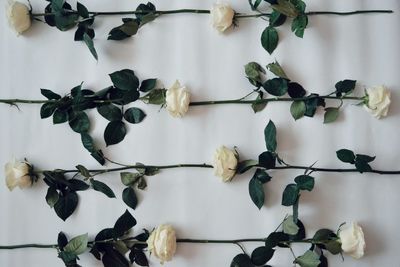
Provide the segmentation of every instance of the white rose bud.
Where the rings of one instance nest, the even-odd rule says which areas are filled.
[[[148,248],[151,254],[153,254],[160,260],[162,265],[165,262],[170,261],[174,255],[176,251],[176,235],[175,231],[171,225],[163,225],[165,224],[159,226],[152,232],[147,241]]]
[[[16,1],[11,1],[7,9],[7,16],[9,23],[10,26],[19,34],[21,34],[26,31],[31,27],[31,19],[30,10],[28,6],[20,2]]]
[[[210,11],[212,23],[212,26],[218,31],[222,33],[223,32],[228,29],[232,25],[235,13],[235,12],[228,4],[224,3],[218,3],[214,4]]]
[[[190,102],[190,94],[186,87],[181,85],[178,80],[172,85],[172,87],[167,90],[166,95],[166,108],[172,117],[183,117],[186,113],[188,110]]]
[[[389,90],[384,86],[378,86],[373,88],[369,88],[365,91],[367,92],[368,102],[365,107],[373,116],[379,119],[386,116],[388,112],[391,101],[391,94]]]
[[[24,161],[20,162],[13,160],[13,161],[6,164],[5,166],[6,184],[10,191],[11,191],[17,186],[21,189],[27,188],[31,186],[32,184],[32,179],[29,174],[31,166],[26,162]]]
[[[214,174],[222,179],[223,182],[228,182],[232,180],[236,173],[236,170],[238,162],[238,157],[236,152],[223,146],[215,150],[213,162]]]
[[[366,246],[364,235],[362,228],[355,222],[353,222],[350,226],[342,230],[340,230],[339,235],[340,240],[342,245],[341,246],[343,252],[347,254],[356,259],[359,259],[364,256],[364,253]]]

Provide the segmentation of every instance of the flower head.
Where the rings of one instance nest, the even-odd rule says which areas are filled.
[[[236,152],[224,146],[222,146],[216,150],[214,154],[213,165],[214,170],[214,174],[222,179],[223,182],[228,182],[232,180],[236,173],[236,170],[238,162],[238,156]]]
[[[162,265],[165,262],[170,261],[174,255],[176,251],[176,235],[175,231],[171,225],[166,225],[164,224],[159,226],[155,229],[153,231],[150,235],[147,241],[148,248],[150,252],[156,256],[161,262]]]
[[[7,9],[7,16],[9,23],[10,26],[19,34],[21,34],[26,31],[31,27],[31,19],[30,8],[26,5],[20,2],[16,1],[10,1],[8,6]]]
[[[366,96],[368,101],[367,102],[365,106],[368,112],[372,114],[375,117],[379,119],[386,116],[388,112],[391,101],[391,94],[387,87],[380,85],[382,86],[377,86],[372,88],[368,88],[366,91],[367,96]]]
[[[233,23],[235,12],[231,7],[231,6],[225,3],[215,3],[211,9],[210,12],[211,17],[212,25],[216,30],[222,33],[223,32],[230,28]]]
[[[186,87],[180,84],[178,80],[167,90],[166,95],[166,108],[172,117],[183,117],[186,113],[188,110],[190,102],[190,94]]]
[[[341,229],[339,233],[339,237],[342,245],[341,246],[343,252],[347,254],[356,259],[359,259],[364,256],[364,253],[366,246],[364,235],[362,228],[355,222],[353,222],[350,226],[344,229]]]
[[[32,178],[30,173],[31,173],[32,166],[28,163],[25,161],[19,161],[13,160],[5,165],[6,184],[9,190],[11,191],[17,186],[21,189],[27,188],[31,186],[33,182],[33,178]]]

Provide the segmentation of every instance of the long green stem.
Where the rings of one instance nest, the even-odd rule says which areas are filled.
[[[141,11],[121,11],[101,12],[97,12],[93,11],[89,12],[90,15],[97,16],[124,15],[145,15],[150,13],[158,15],[163,15],[183,13],[202,14],[209,14],[211,10],[199,9],[177,9],[173,10]],[[314,11],[306,12],[306,15],[335,15],[344,16],[360,14],[375,13],[393,13],[393,10],[358,10],[354,11],[345,12],[325,11]],[[248,18],[267,17],[271,15],[270,13],[262,13],[252,14],[236,13],[235,18]],[[54,15],[54,13],[32,13],[32,17],[38,17]],[[77,11],[72,10],[68,13],[77,14]]]

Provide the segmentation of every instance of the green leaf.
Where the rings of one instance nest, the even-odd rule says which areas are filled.
[[[124,119],[130,123],[135,124],[142,122],[146,116],[146,115],[142,110],[138,108],[133,107],[128,109],[127,109],[124,114]]]
[[[291,26],[292,33],[293,31],[297,37],[303,38],[304,34],[304,32],[308,24],[308,19],[307,15],[303,14],[301,14],[294,18]]]
[[[133,188],[129,187],[128,187],[124,189],[122,196],[122,198],[126,205],[128,205],[130,208],[135,209],[137,205],[138,201],[136,195],[136,194]]]
[[[258,102],[260,103],[255,102],[254,104],[253,102],[251,106],[254,112],[255,113],[260,112],[267,106],[267,102]],[[256,100],[260,100],[263,99],[263,92],[259,91]]]
[[[296,185],[297,184],[299,189],[302,190],[312,191],[314,187],[315,183],[315,179],[313,177],[306,175],[300,175],[295,178]]]
[[[326,229],[319,229],[314,235],[313,240],[318,241],[324,241],[328,240],[333,236],[335,236],[334,232],[332,230]]]
[[[294,262],[295,263],[299,264],[302,267],[318,267],[319,263],[320,265],[319,255],[313,251],[308,250],[305,254],[301,256],[296,258]]]
[[[278,4],[273,4],[272,7],[275,10],[289,17],[294,18],[298,16],[298,11],[296,7],[292,4],[290,0],[277,0]]]
[[[143,175],[144,174],[139,173],[121,172],[120,174],[121,178],[121,182],[126,186],[131,186],[139,180]]]
[[[279,243],[290,240],[289,239],[289,235],[286,234],[282,232],[272,232],[267,238],[267,239],[265,242],[265,246],[269,248],[273,248],[281,244],[279,244]]]
[[[251,62],[245,65],[245,73],[248,78],[253,80],[257,82],[261,82],[261,75],[266,73],[264,69],[261,65],[256,62]]]
[[[288,77],[281,66],[280,65],[276,60],[274,63],[271,63],[267,65],[268,70],[274,74],[275,75],[281,78],[288,79]]]
[[[288,83],[286,79],[280,78],[275,78],[268,80],[263,84],[263,88],[270,94],[274,96],[281,96],[285,95],[288,91]]]
[[[126,135],[126,131],[125,124],[121,121],[111,121],[107,126],[104,133],[104,139],[106,143],[107,146],[117,144],[121,142],[125,137]]]
[[[78,133],[87,133],[89,130],[90,126],[90,122],[88,117],[86,113],[82,111],[79,111],[78,113],[77,111],[71,119],[70,117],[69,124],[73,131],[77,132]]]
[[[114,229],[114,237],[117,238],[121,237],[128,231],[134,227],[137,223],[135,219],[127,209],[125,212],[116,222],[113,229]]]
[[[75,266],[77,265],[76,260],[77,260],[77,256],[75,254],[68,252],[64,251],[60,251],[58,254],[58,256],[61,260],[62,259],[66,266]]]
[[[355,166],[357,170],[361,173],[368,172],[372,171],[372,169],[370,165],[366,162],[364,161],[360,161],[356,160],[355,162]]]
[[[299,196],[299,189],[297,185],[295,184],[288,184],[285,189],[283,193],[282,201],[282,205],[285,206],[291,206],[295,204],[296,203]]]
[[[92,137],[89,134],[85,133],[81,133],[81,140],[83,145],[88,151],[92,153],[95,152],[95,149]]]
[[[88,234],[84,234],[76,237],[70,240],[66,246],[64,247],[64,251],[71,253],[75,254],[73,255],[78,255],[82,254],[86,251],[88,244]]]
[[[41,106],[40,115],[42,120],[43,119],[47,118],[51,116],[52,116],[55,111],[57,107],[58,106],[54,103],[50,102],[48,103],[46,103]]]
[[[69,185],[68,186],[70,190],[75,191],[84,191],[88,189],[89,189],[89,185],[83,181],[76,179],[72,179],[68,180]]]
[[[306,106],[304,102],[305,101],[294,101],[291,105],[290,110],[292,117],[296,120],[297,120],[303,117],[306,111]]]
[[[93,39],[85,32],[83,35],[83,39],[85,43],[92,55],[97,61],[98,59],[98,55],[96,49],[95,50]]]
[[[354,164],[355,162],[355,155],[353,151],[346,149],[342,149],[337,151],[336,150],[336,154],[339,160],[343,162],[348,163]]]
[[[53,115],[53,123],[55,124],[59,124],[64,123],[68,121],[68,113],[66,111],[58,109],[56,109]]]
[[[156,87],[157,79],[146,79],[148,80],[143,80],[140,86],[139,90],[142,92],[148,92],[152,90]]]
[[[56,100],[61,99],[61,96],[57,94],[50,90],[46,89],[41,89],[41,94],[47,98],[47,99],[52,100]]]
[[[139,81],[137,77],[135,75],[133,70],[125,69],[123,69],[123,70],[115,72],[109,75],[115,87],[119,89],[127,91],[130,90],[136,90],[139,86]]]
[[[266,151],[259,155],[259,165],[267,169],[271,169],[275,167],[276,165],[276,157],[272,152],[268,151]]]
[[[94,190],[97,191],[101,192],[107,196],[107,197],[112,198],[116,198],[116,197],[114,193],[111,188],[106,185],[105,183],[92,179],[90,181]]]
[[[276,48],[278,44],[279,38],[278,33],[276,29],[270,26],[268,26],[263,32],[261,36],[261,43],[264,49],[270,54],[272,54]]]
[[[260,247],[259,247],[254,250],[251,255],[251,259],[252,263],[258,266],[266,264],[273,256],[275,251],[271,248],[265,247],[266,246],[262,246]]]
[[[366,155],[360,154],[356,154],[356,161],[363,161],[368,163],[374,161],[376,157],[374,155],[374,157]]]
[[[356,84],[356,80],[343,80],[338,82],[337,82],[335,86],[336,90],[336,91],[340,96],[342,93],[347,94],[351,92],[355,89]]]
[[[253,179],[255,179],[259,181],[263,184],[267,183],[268,182],[272,179],[272,177],[268,175],[268,174],[265,170],[261,169],[257,169],[253,176]]]
[[[82,4],[79,2],[77,2],[77,11],[80,16],[84,18],[89,18],[89,12],[87,8]]]
[[[270,152],[275,152],[277,148],[277,144],[276,135],[277,134],[276,127],[273,121],[270,120],[265,129],[264,130],[264,135],[265,139],[266,147]]]
[[[324,244],[326,249],[331,253],[331,254],[336,255],[342,252],[341,244],[339,240],[330,240]]]
[[[152,89],[148,94],[143,97],[143,101],[148,104],[161,105],[165,104],[166,92],[166,90],[164,89]]]
[[[124,22],[125,23],[118,28],[124,33],[129,36],[132,36],[136,34],[137,33],[140,26],[137,21],[133,20],[128,21]]]
[[[335,122],[339,115],[339,108],[335,108],[331,107],[330,108],[326,108],[325,111],[324,118],[324,122],[325,124]]]
[[[59,197],[58,193],[54,187],[50,186],[47,191],[46,198],[45,196],[47,204],[52,208],[54,207],[54,206],[57,202],[59,198]]]
[[[147,183],[145,178],[144,177],[140,177],[138,183],[138,189],[143,190],[145,190],[147,187]]]
[[[249,183],[249,193],[251,198],[253,202],[260,210],[263,205],[264,205],[265,197],[264,195],[263,184],[260,180],[252,178]]]
[[[76,167],[81,175],[87,178],[90,178],[91,176],[91,175],[87,168],[82,165],[77,165]]]
[[[288,216],[283,222],[283,232],[289,235],[296,235],[298,233],[299,229],[299,228],[295,222],[294,221],[293,216]]]
[[[121,254],[121,253],[114,249],[108,249],[104,255],[103,254],[102,260],[104,267],[128,267],[130,266],[129,262],[125,257],[125,256]]]
[[[54,209],[57,215],[64,221],[74,212],[78,204],[78,195],[74,192],[69,192],[63,195],[59,195],[59,198],[57,202],[54,206]]]
[[[68,242],[67,238],[63,232],[59,232],[57,240],[57,244],[59,247],[59,249],[63,250],[65,246],[66,246]]]
[[[106,119],[110,121],[120,121],[122,118],[122,114],[121,109],[116,106],[112,104],[105,104],[107,105],[102,105],[97,107],[97,109],[98,113]]]
[[[231,263],[230,267],[255,267],[251,260],[249,256],[245,254],[238,254],[238,255],[234,257]]]
[[[285,22],[287,18],[284,14],[282,14],[279,12],[275,10],[274,9],[269,17],[269,25],[273,27],[277,27],[283,25]]]

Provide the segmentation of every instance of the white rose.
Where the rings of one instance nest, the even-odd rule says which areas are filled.
[[[30,168],[30,166],[26,161],[20,162],[13,160],[13,161],[6,164],[5,166],[6,184],[10,191],[11,191],[17,186],[21,189],[23,189],[31,186],[32,184],[32,180],[29,174]]]
[[[171,225],[163,225],[165,224],[159,226],[152,232],[147,241],[149,251],[153,254],[160,260],[162,265],[165,261],[170,261],[174,255],[176,251],[176,234],[174,230]]]
[[[212,26],[218,31],[222,33],[226,30],[232,25],[235,12],[228,4],[224,3],[218,3],[214,4],[210,11],[212,23]]]
[[[341,247],[344,253],[348,254],[352,257],[356,259],[359,259],[364,256],[364,253],[366,246],[364,235],[362,228],[355,222],[353,222],[350,227],[344,228],[346,229],[341,229],[339,233],[339,237],[341,242]]]
[[[391,98],[391,94],[389,90],[384,86],[378,86],[376,87],[367,89],[368,102],[366,105],[366,109],[375,117],[379,119],[386,116],[388,112],[391,101],[390,98]]]
[[[214,174],[222,179],[223,182],[228,182],[233,178],[236,173],[236,170],[238,162],[237,155],[235,151],[229,149],[224,146],[222,146],[215,151],[214,156],[213,162]]]
[[[11,1],[7,9],[7,16],[9,23],[10,26],[19,34],[21,34],[27,30],[31,27],[31,19],[30,10],[28,6],[20,2],[16,1]]]
[[[167,90],[166,95],[166,108],[172,117],[183,117],[188,110],[190,102],[190,94],[186,87],[181,85],[178,80],[172,85],[172,87]]]

